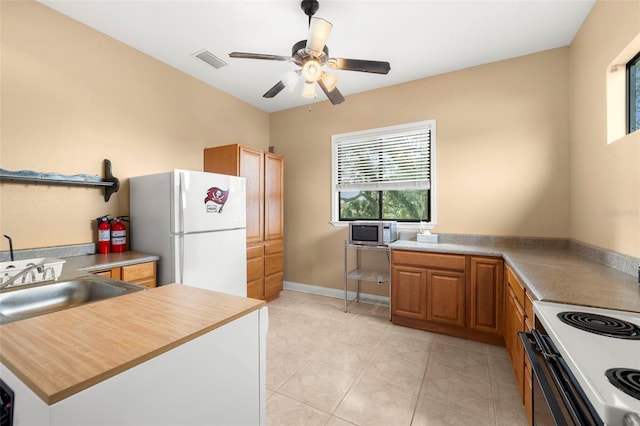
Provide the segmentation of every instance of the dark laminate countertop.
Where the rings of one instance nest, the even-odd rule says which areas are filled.
[[[431,244],[400,240],[389,245],[392,250],[408,250],[469,255],[502,257],[538,300],[630,311],[640,312],[640,287],[635,276],[604,265],[568,250],[547,248],[523,248],[491,245]]]

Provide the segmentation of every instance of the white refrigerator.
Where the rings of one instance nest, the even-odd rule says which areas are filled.
[[[179,283],[246,297],[246,183],[244,178],[211,173],[182,170],[175,170],[171,172],[130,178],[130,241],[132,250],[160,255],[157,273],[158,284]]]

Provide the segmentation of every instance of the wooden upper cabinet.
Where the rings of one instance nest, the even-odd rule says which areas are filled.
[[[275,240],[283,238],[283,200],[284,158],[279,155],[271,153],[265,153],[264,163],[265,167],[264,176],[265,211],[264,213],[265,221],[264,240]]]
[[[264,234],[264,153],[256,149],[235,144],[218,147],[204,149],[204,171],[209,172],[239,176],[246,178],[246,224],[247,242],[259,242],[263,240]]]
[[[240,161],[240,176],[246,177],[246,202],[247,218],[246,229],[248,242],[257,242],[263,240],[264,230],[264,181],[262,178],[264,171],[263,152],[245,147],[240,147],[239,151]]]

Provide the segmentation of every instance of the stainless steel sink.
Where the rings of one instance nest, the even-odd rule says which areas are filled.
[[[62,282],[55,282],[7,288],[0,291],[0,324],[4,324],[65,309],[76,306],[129,293],[145,290],[145,287],[127,283],[99,278],[88,277]]]

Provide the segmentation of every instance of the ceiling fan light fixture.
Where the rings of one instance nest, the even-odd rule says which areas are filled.
[[[306,48],[319,53],[323,51],[326,41],[328,38],[332,28],[332,24],[324,19],[320,18],[312,17],[310,21],[309,30],[309,34],[310,36],[307,42]]]
[[[293,91],[297,85],[298,81],[298,76],[300,75],[300,71],[299,70],[297,71],[293,71],[287,72],[282,80],[283,84],[284,82],[285,87],[291,91]]]
[[[322,68],[320,64],[317,60],[312,58],[312,59],[307,60],[304,64],[302,68],[302,73],[306,80],[313,82],[317,81],[321,78],[322,74]]]
[[[326,90],[330,92],[334,90],[336,87],[338,83],[338,77],[332,74],[323,71],[322,74],[321,79],[325,86]]]
[[[309,99],[313,99],[317,97],[317,94],[314,83],[313,81],[306,81],[302,92],[302,97]]]

